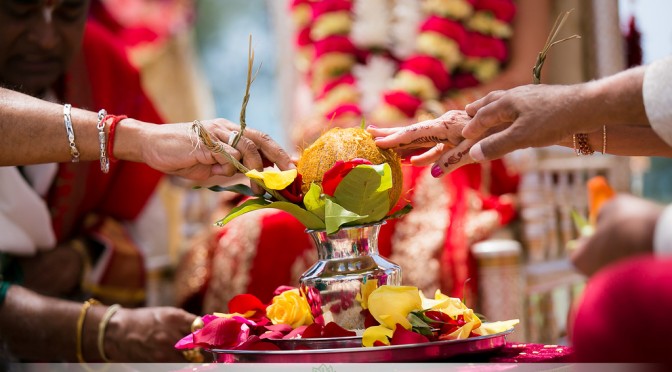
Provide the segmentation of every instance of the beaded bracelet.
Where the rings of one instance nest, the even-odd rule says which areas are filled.
[[[584,133],[578,133],[573,135],[573,147],[577,155],[577,156],[584,155],[591,155],[595,152],[590,145],[588,139],[588,135]]]
[[[66,103],[63,108],[64,122],[65,127],[69,143],[70,150],[71,156],[71,162],[79,162],[80,153],[77,147],[76,147],[74,131],[72,126],[71,113],[71,105]]]
[[[102,173],[109,173],[109,159],[107,153],[107,137],[105,131],[105,122],[104,120],[107,115],[106,109],[101,109],[98,113],[98,118],[97,125],[99,142],[100,150],[100,165]]]

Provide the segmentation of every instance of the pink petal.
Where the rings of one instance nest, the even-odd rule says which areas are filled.
[[[194,343],[193,335],[194,334],[190,333],[184,337],[175,344],[175,348],[180,350],[185,349],[191,349],[197,347]]]
[[[308,326],[300,326],[293,330],[288,334],[283,337],[283,339],[289,339],[298,338],[296,337],[302,335]]]
[[[233,318],[217,318],[206,325],[198,332],[194,332],[193,335],[194,344],[198,346],[214,348],[230,348],[236,346],[249,337],[249,327]]]

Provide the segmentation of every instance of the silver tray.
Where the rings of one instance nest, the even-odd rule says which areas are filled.
[[[417,362],[441,360],[462,355],[496,351],[506,345],[506,336],[514,330],[509,330],[501,333],[458,340],[437,341],[417,344],[371,347],[322,348],[318,349],[286,350],[261,351],[251,350],[235,350],[215,349],[209,350],[213,355],[214,361],[219,362],[285,363],[370,363],[385,362]]]

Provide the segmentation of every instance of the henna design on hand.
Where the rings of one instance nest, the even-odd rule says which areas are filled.
[[[444,167],[447,167],[451,165],[459,163],[464,155],[466,155],[469,151],[469,149],[463,151],[453,155],[449,157],[449,159],[444,163]]]

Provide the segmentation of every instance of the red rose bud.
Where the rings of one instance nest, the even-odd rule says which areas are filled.
[[[326,13],[342,11],[348,11],[348,12],[352,9],[352,5],[351,1],[347,0],[321,0],[321,1],[313,3],[312,10],[312,14],[313,20],[317,19],[322,15]]]
[[[301,188],[302,182],[302,178],[301,174],[297,174],[297,176],[290,185],[289,185],[284,189],[277,192],[282,196],[290,202],[296,204],[300,204],[303,200],[303,193]]]
[[[431,31],[442,35],[455,41],[459,46],[461,50],[467,41],[467,33],[464,28],[460,23],[442,17],[434,16],[430,16],[420,27],[420,32],[424,32]]]
[[[349,73],[328,81],[323,87],[321,91],[317,97],[317,101],[321,99],[330,91],[336,87],[342,84],[355,85],[356,82],[354,76]]]
[[[508,57],[508,51],[505,42],[500,39],[480,34],[480,33],[473,32],[468,34],[468,41],[467,45],[463,51],[464,54],[469,57],[475,57],[484,58],[491,57],[501,61],[506,61]]]
[[[358,105],[354,104],[343,104],[336,107],[332,110],[325,114],[325,118],[329,120],[333,119],[337,119],[346,115],[351,114],[355,116],[361,116],[362,114],[361,110]]]
[[[311,38],[310,33],[311,29],[310,26],[309,26],[302,28],[296,35],[296,44],[298,47],[302,47],[307,46],[313,43],[313,41]]]
[[[446,90],[450,87],[450,76],[443,63],[437,58],[425,55],[417,55],[409,58],[400,66],[400,70],[406,70],[429,77],[433,82],[437,89],[442,92]]]
[[[506,22],[511,22],[514,17],[516,12],[516,8],[514,2],[510,0],[479,0],[474,7],[475,11],[489,11],[499,20]]]
[[[338,35],[332,35],[320,40],[315,41],[314,45],[315,49],[314,54],[314,58],[317,59],[323,55],[329,53],[334,53],[338,52],[348,54],[356,54],[356,48],[352,42],[349,37]]]
[[[386,103],[397,108],[410,118],[414,116],[416,112],[422,104],[422,100],[406,92],[402,91],[393,91],[385,94],[383,98]]]
[[[355,167],[362,164],[372,164],[369,160],[358,158],[356,158],[349,161],[337,161],[331,169],[324,173],[322,181],[322,185],[323,193],[330,196],[334,196],[335,191],[342,180]]]

